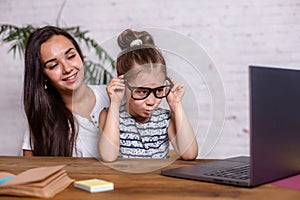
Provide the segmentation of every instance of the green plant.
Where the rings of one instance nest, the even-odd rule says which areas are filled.
[[[83,30],[78,26],[73,27],[60,27],[67,31],[78,41],[81,46],[84,44],[87,49],[93,49],[96,56],[96,61],[90,59],[86,57],[84,62],[85,68],[85,82],[89,84],[104,84],[108,83],[112,76],[111,72],[114,68],[113,60],[105,50],[93,39],[87,36],[88,30]],[[18,53],[22,60],[25,52],[25,48],[30,34],[38,28],[31,25],[27,25],[22,27],[18,27],[14,25],[8,24],[0,24],[0,34],[2,42],[11,44],[8,52],[13,52],[14,56]],[[105,67],[109,65],[110,71]]]

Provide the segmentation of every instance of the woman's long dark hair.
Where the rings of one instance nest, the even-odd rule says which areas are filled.
[[[66,107],[59,93],[54,86],[53,87],[49,81],[47,83],[47,89],[45,89],[45,82],[46,78],[44,74],[44,66],[40,52],[41,48],[41,45],[55,35],[60,35],[64,36],[71,41],[83,61],[83,56],[79,45],[69,33],[57,27],[51,26],[46,26],[36,30],[35,32],[31,34],[26,45],[25,56],[24,94],[24,107],[29,126],[31,144],[33,151],[33,155],[40,156],[72,156],[73,148],[76,148],[77,131],[76,122],[71,111]]]

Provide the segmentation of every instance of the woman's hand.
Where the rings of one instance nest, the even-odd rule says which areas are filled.
[[[125,89],[124,78],[123,80],[124,75],[122,75],[116,78],[113,78],[107,86],[106,89],[111,102],[119,103],[121,102],[124,95]]]

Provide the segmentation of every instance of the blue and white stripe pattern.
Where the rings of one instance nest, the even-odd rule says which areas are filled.
[[[137,123],[133,117],[122,107],[120,113],[120,153],[119,157],[126,158],[169,158],[169,140],[167,132],[168,127],[170,119],[170,111],[162,108],[157,108],[153,111],[152,115],[148,121],[144,123]]]

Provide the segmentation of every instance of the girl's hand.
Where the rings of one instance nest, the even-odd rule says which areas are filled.
[[[125,76],[123,75],[120,76],[116,78],[113,78],[107,86],[106,89],[111,102],[119,103],[121,102],[124,95],[125,90],[125,86],[123,78]]]
[[[167,101],[169,105],[171,108],[171,109],[180,104],[184,94],[184,86],[181,84],[176,82],[170,77],[169,77],[172,82],[174,85],[169,94],[167,97]]]

